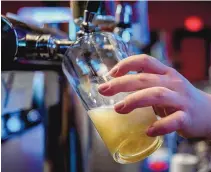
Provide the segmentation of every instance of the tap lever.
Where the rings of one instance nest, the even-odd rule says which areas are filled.
[[[92,23],[96,13],[88,11],[89,10],[85,10],[84,12],[84,16],[83,21],[81,25],[81,29],[77,34],[79,37],[83,35],[85,34],[83,33],[89,33],[94,32],[98,30],[98,28]]]
[[[91,11],[89,12],[97,13],[99,8],[101,5],[102,1],[92,1],[88,0],[86,6],[86,10]]]
[[[90,12],[87,10],[85,10],[84,13],[84,21],[82,22],[89,24],[87,23],[92,23],[93,20],[95,16],[95,13],[94,12]]]

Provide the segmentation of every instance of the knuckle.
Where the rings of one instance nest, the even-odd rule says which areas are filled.
[[[148,77],[144,76],[146,75],[140,74],[137,76],[139,82],[140,80],[141,83],[145,83],[148,82],[149,78],[148,80]]]
[[[149,56],[145,54],[141,55],[141,58],[143,65],[149,64],[149,63],[151,60],[150,56]]]
[[[163,87],[160,87],[156,89],[155,96],[156,99],[162,99],[166,97],[167,93],[167,89]]]
[[[175,69],[171,67],[168,67],[166,74],[171,78],[174,77],[172,78],[177,78],[182,80],[180,77],[180,73]]]
[[[182,86],[184,85],[184,81],[181,79],[179,78],[175,80],[176,84]]]
[[[180,92],[185,90],[185,88],[184,81],[182,79],[178,78],[174,79],[172,79],[172,88],[175,90],[181,91]]]
[[[167,69],[168,73],[173,75],[178,74],[177,70],[176,69],[171,67],[167,67]]]

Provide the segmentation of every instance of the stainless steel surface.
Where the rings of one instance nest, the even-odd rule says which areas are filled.
[[[49,34],[26,34],[25,38],[18,41],[18,52],[16,55],[16,60],[22,60],[20,59],[28,60],[32,60],[34,59],[39,60],[62,61],[62,58],[66,50],[72,43],[70,40],[59,40],[53,37]]]

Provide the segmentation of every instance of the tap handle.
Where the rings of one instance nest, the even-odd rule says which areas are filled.
[[[98,11],[98,9],[99,9],[101,5],[101,1],[92,1],[88,0],[86,6],[86,10],[84,12],[84,22],[88,23],[88,22],[92,23],[93,20],[95,15]]]
[[[77,19],[79,20],[75,20],[76,23],[80,24],[80,28],[81,28],[79,32],[77,32],[77,37],[81,37],[82,36],[86,33],[94,32],[98,30],[98,28],[97,27],[93,25],[93,21],[95,17],[95,15],[98,11],[99,8],[101,4],[101,1],[90,1],[88,0],[86,6],[86,10],[84,10],[84,13],[83,20]],[[81,22],[82,20],[82,24]]]
[[[91,12],[87,10],[85,10],[84,13],[84,23],[92,23],[93,19],[94,19],[95,13],[93,12]]]
[[[97,13],[99,8],[100,8],[102,2],[100,1],[92,1],[88,0],[86,6],[86,10],[88,10],[90,12]]]

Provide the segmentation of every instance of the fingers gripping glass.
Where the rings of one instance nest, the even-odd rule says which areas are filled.
[[[107,75],[108,71],[116,65],[119,61],[128,56],[127,48],[119,38],[109,33],[95,33],[93,34],[88,34],[77,40],[74,45],[69,48],[63,63],[63,70],[71,85],[73,87],[87,111],[89,116],[96,128],[105,144],[116,162],[124,164],[138,161],[148,156],[160,147],[162,143],[162,139],[159,137],[149,137],[145,134],[148,127],[157,120],[156,116],[152,107],[139,108],[127,114],[118,114],[114,109],[114,105],[125,98],[129,93],[120,93],[110,97],[103,96],[98,91],[98,85],[113,79]]]

